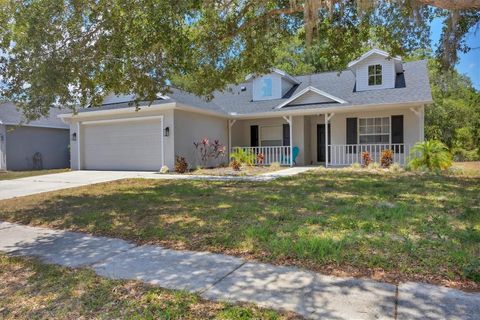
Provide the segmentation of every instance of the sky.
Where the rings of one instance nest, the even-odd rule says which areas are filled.
[[[472,28],[466,37],[467,43],[470,48],[477,48],[470,50],[467,54],[461,53],[459,54],[460,60],[456,68],[460,73],[468,75],[476,89],[480,91],[480,29],[475,32],[475,28]],[[431,36],[430,34],[432,48],[434,51],[437,47],[438,43],[441,34],[442,26],[442,19],[438,18],[432,21],[431,26]]]

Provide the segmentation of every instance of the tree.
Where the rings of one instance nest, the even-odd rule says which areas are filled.
[[[444,170],[449,168],[452,164],[451,154],[448,151],[447,147],[441,142],[437,140],[428,140],[426,141],[418,142],[412,147],[411,152],[411,159],[408,165],[415,170],[420,169],[426,169],[430,171]]]
[[[436,139],[445,143],[455,156],[460,160],[475,160],[480,158],[480,93],[473,87],[469,78],[460,74],[454,70],[444,71],[437,60],[430,60],[429,65],[431,87],[434,103],[426,108],[425,117],[425,133],[427,139]]]
[[[74,109],[87,105],[98,106],[107,93],[135,93],[138,100],[153,100],[158,93],[168,93],[169,81],[177,80],[194,93],[211,99],[214,90],[224,90],[228,83],[237,82],[245,73],[266,72],[275,60],[279,47],[300,29],[304,28],[304,39],[307,57],[313,62],[322,52],[328,52],[332,61],[316,61],[316,68],[330,68],[343,69],[352,56],[360,52],[361,46],[367,38],[389,50],[391,54],[401,54],[410,50],[411,45],[423,40],[428,30],[425,23],[431,16],[432,8],[426,4],[443,8],[450,26],[445,28],[445,34],[453,32],[453,46],[448,42],[439,54],[450,55],[451,50],[467,50],[461,39],[469,26],[478,23],[479,13],[470,9],[478,9],[478,1],[457,2],[408,0],[400,1],[276,0],[215,1],[105,0],[0,0],[0,83],[0,96],[18,103],[30,120],[47,113],[51,106],[60,106]],[[456,59],[445,59],[452,64]]]

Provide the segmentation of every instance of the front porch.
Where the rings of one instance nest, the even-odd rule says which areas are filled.
[[[254,165],[269,165],[273,163],[278,163],[283,166],[322,165],[328,167],[350,166],[354,163],[362,163],[362,153],[369,152],[372,161],[379,163],[383,150],[391,150],[393,154],[393,162],[405,166],[412,146],[418,141],[423,140],[423,109],[419,107],[387,110],[344,113],[329,113],[313,115],[285,116],[270,118],[229,120],[229,139],[230,153],[240,148],[246,152],[254,155]]]

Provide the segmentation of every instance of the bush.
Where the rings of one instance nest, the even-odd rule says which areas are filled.
[[[241,167],[241,163],[235,159],[234,159],[230,162],[230,166],[233,170],[237,171],[240,171]]]
[[[279,170],[281,168],[281,164],[278,162],[273,162],[270,164],[270,168],[274,170]]]
[[[368,167],[372,161],[372,159],[369,152],[367,151],[363,152],[362,151],[361,157],[362,155],[362,164],[364,167]]]
[[[410,155],[411,159],[408,164],[412,169],[417,170],[422,170],[424,169],[429,171],[444,170],[448,169],[452,164],[452,157],[447,148],[443,143],[437,140],[426,140],[428,141],[419,142],[415,144],[411,151]]]
[[[175,172],[179,173],[183,173],[187,172],[188,168],[188,164],[185,158],[180,156],[176,156],[175,164],[174,168]]]
[[[389,149],[385,149],[387,150],[383,150],[381,156],[381,162],[380,160],[381,165],[383,168],[387,168],[391,166],[393,162],[393,151]]]
[[[161,167],[160,172],[160,173],[165,174],[169,172],[169,170],[168,166],[165,165]]]
[[[258,153],[256,157],[257,159],[257,163],[261,165],[265,164],[264,163],[264,161],[265,157],[263,153]]]
[[[351,167],[353,169],[360,169],[362,167],[360,163],[356,162],[352,164]]]
[[[219,140],[215,140],[212,144],[208,138],[205,138],[200,141],[193,143],[196,151],[197,155],[200,159],[203,167],[207,166],[209,160],[214,159],[223,158],[225,155],[226,147],[222,144],[221,144]]]
[[[241,164],[239,165],[244,165],[253,166],[256,158],[255,154],[252,153],[241,148],[236,148],[235,151],[230,154],[230,159],[235,160]]]
[[[468,161],[476,161],[480,160],[480,154],[478,150],[464,150],[466,149],[455,147],[457,148],[453,148],[452,152],[454,160],[459,162]]]

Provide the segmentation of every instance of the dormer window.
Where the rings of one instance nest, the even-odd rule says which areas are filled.
[[[368,84],[369,86],[382,85],[382,65],[378,64],[376,65],[369,65],[368,68]]]
[[[272,95],[272,79],[266,77],[262,79],[261,90],[261,96],[264,97],[271,97]]]

